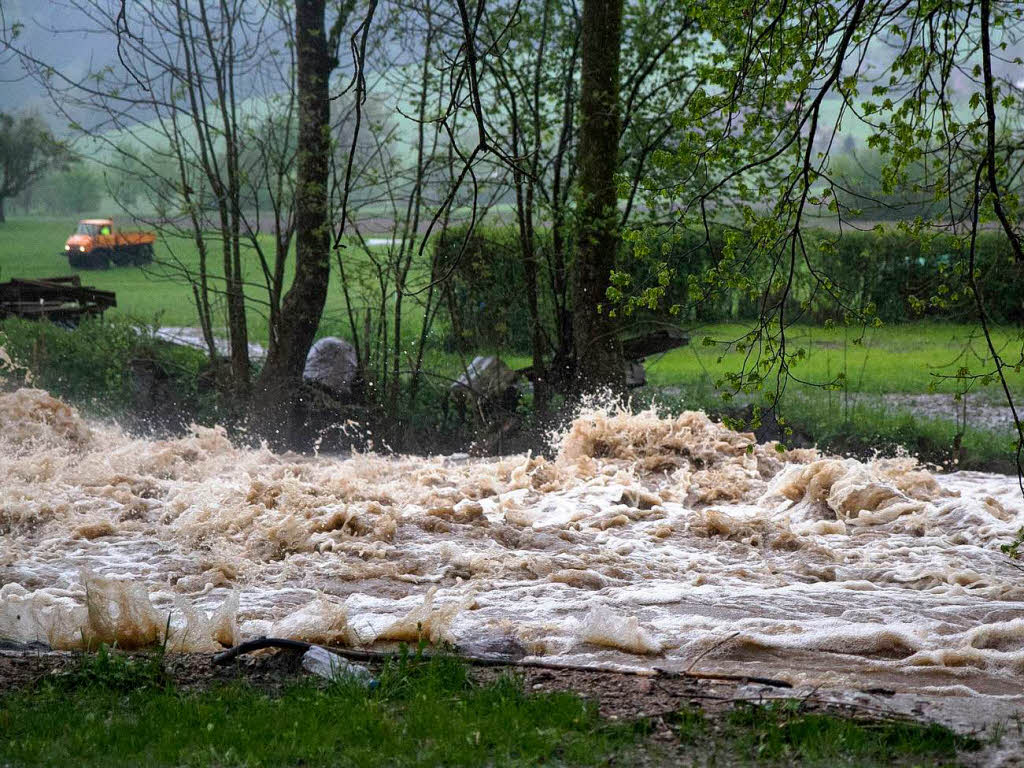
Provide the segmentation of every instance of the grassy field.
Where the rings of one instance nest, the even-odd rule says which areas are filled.
[[[681,765],[838,766],[946,765],[981,745],[938,726],[899,721],[856,720],[806,711],[803,701],[779,702],[764,706],[743,705],[714,719],[688,707],[663,716],[674,740],[650,740],[653,724],[645,719],[629,722],[602,720],[595,705],[569,692],[525,692],[521,678],[507,674],[489,683],[475,683],[466,666],[452,656],[419,661],[415,656],[398,657],[379,672],[379,687],[370,690],[345,680],[327,685],[300,678],[283,679],[278,690],[267,692],[240,682],[184,691],[165,672],[159,655],[129,657],[103,652],[80,657],[76,667],[61,675],[49,675],[28,689],[0,692],[0,764],[11,766],[247,766],[535,766]]]
[[[824,384],[843,372],[847,391],[870,393],[920,393],[933,391],[953,393],[964,384],[951,378],[963,365],[977,372],[986,368],[989,355],[976,326],[923,322],[870,329],[800,327],[789,330],[790,349],[805,348],[806,357],[794,372],[803,379]],[[125,267],[78,272],[86,283],[118,292],[118,313],[145,324],[192,326],[197,322],[190,287],[166,265],[175,264],[194,270],[198,261],[195,245],[187,238],[162,238],[157,244],[157,264],[147,268]],[[689,329],[694,343],[648,361],[649,382],[659,386],[710,387],[727,372],[739,370],[746,353],[728,349],[724,343],[741,337],[748,328],[740,324],[721,324]],[[74,219],[12,219],[0,227],[0,281],[16,277],[34,278],[73,273],[62,253],[64,239],[75,227]],[[267,325],[259,307],[267,300],[255,256],[249,254],[246,289],[254,309],[250,332],[254,341],[266,342]],[[329,296],[321,330],[342,333],[347,325],[344,300],[335,278]],[[995,331],[1000,349],[1009,360],[1020,356],[1021,330],[1001,327]],[[347,256],[353,264],[351,272],[360,273],[362,265],[354,248]],[[991,391],[993,401],[1001,397],[993,388],[973,388],[982,396]],[[1024,373],[1014,375],[1015,388],[1024,392]],[[364,286],[354,285],[356,301],[366,294]],[[415,326],[418,319],[413,306],[410,326]],[[706,346],[704,339],[712,339],[718,343]]]
[[[117,312],[151,324],[157,318],[165,325],[195,325],[196,318],[190,290],[187,285],[168,280],[165,271],[159,268],[113,267],[107,270],[75,270],[70,267],[63,252],[64,240],[74,231],[77,221],[73,219],[12,218],[0,227],[0,281],[16,278],[38,278],[79,273],[85,284],[117,292],[118,305]],[[161,241],[156,246],[156,260],[168,260],[194,250],[186,241]],[[194,255],[190,252],[188,262],[195,264]]]
[[[104,270],[73,270],[63,253],[64,242],[78,224],[76,219],[11,218],[0,227],[0,282],[15,278],[39,278],[78,273],[84,284],[117,292],[117,312],[145,325],[196,326],[198,321],[191,287],[183,277],[183,271],[197,272],[199,259],[194,241],[184,237],[159,236],[155,249],[154,264],[144,267],[114,267]],[[266,314],[267,290],[255,251],[250,246],[244,254],[246,294],[250,304],[249,331],[251,341],[265,344],[268,337]],[[326,332],[341,333],[347,326],[344,298],[340,290],[330,290],[322,326]],[[348,252],[352,273],[365,273],[365,256],[354,248]],[[223,272],[216,267],[220,259],[218,242],[211,241],[210,271],[215,277]],[[221,316],[220,328],[227,327],[222,302],[215,310],[215,317]],[[358,302],[364,294],[363,286],[355,285],[353,301]],[[263,246],[270,255],[273,251],[272,238],[263,237]],[[416,320],[416,307],[409,307],[410,320]],[[286,283],[290,283],[292,273],[289,265]],[[334,278],[332,285],[336,287],[340,281]]]
[[[798,327],[788,331],[791,352],[802,347],[807,353],[788,380],[777,412],[795,430],[797,443],[810,442],[832,452],[869,456],[876,452],[891,453],[904,450],[929,462],[952,468],[1013,472],[1014,434],[1003,391],[997,381],[957,379],[957,371],[964,366],[976,374],[991,369],[991,358],[983,337],[975,326],[920,322],[858,331],[851,328]],[[745,354],[724,343],[743,336],[746,325],[716,325],[692,330],[692,344],[647,361],[649,381],[660,388],[657,398],[671,409],[690,408],[718,411],[747,404],[765,404],[764,393],[740,393],[729,403],[723,403],[722,390],[714,386],[728,373],[741,370]],[[1021,346],[1020,330],[1000,327],[993,333],[1000,354],[1007,360],[1019,359]],[[1024,374],[1010,369],[1007,377],[1016,400],[1024,399]],[[845,374],[837,390],[821,386]],[[712,337],[717,343],[705,346],[703,338]],[[966,392],[959,402],[955,395]]]
[[[966,367],[977,373],[990,368],[990,354],[978,327],[959,324],[920,322],[863,329],[841,327],[828,328],[805,326],[790,329],[787,334],[791,352],[803,348],[807,357],[792,369],[795,377],[823,385],[844,373],[848,391],[867,393],[951,393],[962,390],[966,382],[954,379],[959,368]],[[748,326],[723,324],[692,329],[692,344],[648,361],[648,376],[651,382],[660,385],[703,383],[710,386],[729,372],[739,371],[747,353],[730,349],[726,343],[739,338],[749,330]],[[994,335],[998,350],[1004,358],[1013,361],[1020,357],[1022,345],[1021,330],[1012,328],[997,328]],[[976,384],[972,388],[973,393],[999,400],[1002,395],[995,387]],[[1024,373],[1010,373],[1017,392],[1024,392]],[[791,386],[809,388],[796,380]],[[716,341],[715,345],[706,345],[705,338]]]

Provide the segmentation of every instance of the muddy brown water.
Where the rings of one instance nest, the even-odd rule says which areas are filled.
[[[556,443],[556,459],[524,455],[495,459],[358,456],[343,458],[284,455],[234,446],[220,429],[195,428],[193,435],[168,441],[133,438],[111,425],[92,423],[41,390],[23,389],[0,396],[0,637],[70,649],[105,640],[130,648],[162,641],[169,620],[171,650],[203,651],[266,634],[361,646],[426,638],[480,653],[535,657],[582,665],[715,671],[785,678],[799,687],[859,690],[882,688],[904,695],[971,701],[975,711],[1012,712],[1019,707],[1024,658],[1024,577],[998,549],[1024,524],[1024,504],[1015,478],[978,473],[930,474],[911,459],[861,461],[823,456],[812,450],[781,452],[690,411],[673,418],[595,408],[583,411]]]

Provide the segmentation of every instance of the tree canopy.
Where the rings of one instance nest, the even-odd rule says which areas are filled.
[[[5,220],[4,201],[21,193],[32,184],[53,170],[66,170],[72,160],[65,144],[57,140],[44,121],[38,116],[31,114],[18,116],[0,112],[0,224]]]

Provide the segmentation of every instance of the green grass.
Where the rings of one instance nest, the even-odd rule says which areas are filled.
[[[378,688],[370,690],[350,682],[326,683],[317,679],[285,679],[271,692],[237,682],[190,690],[176,688],[160,654],[129,656],[101,648],[98,654],[82,655],[70,672],[48,677],[26,689],[0,693],[0,764],[7,766],[266,766],[513,766],[666,765],[687,764],[840,766],[947,765],[961,752],[980,745],[938,726],[898,721],[867,721],[805,712],[801,702],[778,702],[762,706],[743,706],[712,718],[697,709],[684,709],[667,719],[680,741],[676,748],[648,741],[649,721],[611,722],[600,718],[594,705],[569,692],[526,693],[521,679],[507,674],[487,683],[474,683],[465,664],[450,655],[426,659],[403,652],[380,669]]]
[[[978,373],[990,367],[990,356],[979,328],[974,325],[928,322],[887,325],[862,331],[855,328],[802,326],[791,328],[787,333],[790,352],[803,348],[807,356],[793,368],[794,376],[823,385],[841,373],[845,375],[847,389],[852,392],[879,393],[923,393],[931,391],[953,393],[964,385],[953,378],[962,366]],[[739,371],[748,352],[729,347],[728,342],[739,339],[750,327],[742,324],[720,324],[693,329],[691,345],[648,361],[648,379],[657,385],[712,384],[728,373]],[[1003,327],[994,330],[998,352],[1010,362],[1020,358],[1022,342],[1019,329]],[[994,386],[979,388],[976,384],[974,391],[998,401],[1001,396]],[[1024,393],[1024,373],[1011,373],[1011,380],[1017,393]],[[793,380],[789,385],[798,390],[809,388]]]
[[[104,270],[75,270],[70,267],[63,253],[64,242],[77,226],[77,219],[12,218],[0,226],[0,282],[15,278],[39,278],[79,273],[84,284],[117,292],[117,306],[113,314],[127,316],[137,323],[176,326],[198,326],[198,321],[191,287],[183,277],[183,271],[197,272],[199,260],[198,249],[190,237],[158,235],[154,263],[145,267],[114,267]],[[245,290],[249,305],[248,319],[250,340],[266,344],[268,337],[266,287],[255,250],[251,246],[243,249]],[[352,285],[353,302],[358,305],[367,299],[372,289],[368,259],[358,247],[346,250],[347,273],[355,278]],[[336,273],[329,290],[321,330],[349,335],[344,299]],[[209,267],[214,292],[223,288],[219,241],[210,239]],[[227,326],[224,303],[215,296],[214,325],[223,328]],[[418,309],[414,304],[406,308],[410,328],[418,325]],[[273,252],[272,238],[261,237],[262,246],[269,257]],[[292,277],[293,263],[290,259],[286,272],[286,289]],[[331,267],[337,273],[335,262]]]
[[[38,278],[78,273],[84,284],[117,292],[117,307],[108,314],[115,317],[125,317],[140,325],[197,326],[198,321],[190,286],[182,279],[177,264],[192,271],[198,268],[198,251],[189,238],[161,236],[155,245],[155,264],[145,267],[112,267],[106,270],[73,270],[62,252],[65,239],[76,228],[76,219],[12,218],[0,226],[0,282],[15,278]],[[267,293],[254,251],[245,252],[249,328],[250,340],[265,345],[268,339],[266,304]],[[357,323],[362,323],[362,312],[357,307],[375,303],[375,278],[365,253],[358,246],[346,250],[346,275],[350,281],[350,294],[357,309]],[[340,286],[337,264],[332,263],[333,274],[319,334],[351,337],[345,301]],[[431,347],[426,350],[426,369],[437,376],[437,385],[444,388],[463,370],[461,357]],[[422,318],[422,309],[415,298],[409,298],[404,305],[404,336],[409,354],[413,356]],[[514,367],[529,365],[526,356],[503,354],[503,359]],[[222,302],[215,309],[215,324],[226,327]],[[217,258],[211,257],[211,270],[216,271]],[[268,240],[265,245],[269,252],[273,248]],[[290,263],[286,275],[291,279]]]
[[[907,765],[912,766],[956,765],[959,752],[977,750],[980,745],[976,740],[960,736],[942,726],[894,720],[862,720],[805,711],[803,701],[787,700],[760,705],[741,704],[720,718],[710,719],[698,709],[682,709],[672,720],[681,741],[691,749],[706,756],[706,764],[774,766],[826,766],[830,767]]]
[[[601,721],[594,706],[569,693],[527,695],[518,679],[506,676],[486,685],[472,685],[465,666],[450,657],[426,662],[400,657],[381,671],[379,688],[371,692],[357,685],[341,683],[323,687],[309,681],[293,681],[272,695],[242,683],[220,685],[198,692],[183,692],[153,673],[151,660],[99,662],[87,661],[70,676],[0,698],[0,764],[15,766],[248,766],[464,766],[605,765],[633,750],[644,728]]]
[[[828,451],[866,456],[876,452],[891,453],[904,449],[926,461],[952,468],[1013,472],[1014,432],[1009,416],[1000,427],[982,423],[975,414],[977,406],[1006,406],[1004,393],[996,380],[987,384],[955,378],[961,366],[977,374],[991,369],[991,357],[977,327],[962,324],[919,322],[868,329],[863,334],[852,328],[795,327],[788,332],[791,350],[804,349],[807,354],[793,370],[794,379],[787,380],[777,412],[797,434]],[[746,333],[748,326],[721,324],[692,330],[692,344],[648,361],[648,380],[656,386],[674,388],[655,396],[672,411],[687,408],[730,414],[750,404],[766,404],[764,392],[740,393],[730,400],[723,398],[729,383],[717,388],[727,373],[739,371],[746,355],[727,344]],[[966,429],[951,419],[880,399],[883,394],[935,394],[953,404],[955,393],[966,391]],[[1018,329],[1002,327],[993,331],[998,350],[1005,360],[1014,361],[1020,356],[1021,342]],[[1024,399],[1024,373],[1008,370],[1008,379],[1016,400]],[[836,379],[837,374],[844,374],[839,390],[820,386]],[[774,390],[774,378],[767,387]]]
[[[150,324],[157,318],[165,325],[196,325],[196,317],[190,291],[187,285],[169,281],[165,272],[159,268],[113,267],[107,270],[75,270],[70,267],[63,252],[64,241],[73,232],[77,222],[73,219],[11,218],[0,226],[0,282],[15,278],[38,278],[79,273],[84,284],[117,292],[118,305],[116,312]],[[167,260],[179,254],[189,263],[195,263],[194,250],[186,247],[186,242],[161,240],[156,247],[156,260]]]
[[[860,334],[856,329],[802,326],[789,331],[791,349],[805,348],[807,355],[794,372],[803,379],[823,383],[845,373],[847,390],[855,392],[954,392],[962,383],[949,379],[964,365],[977,372],[985,368],[988,354],[975,326],[959,324],[921,322],[866,330],[861,344],[854,343]],[[197,324],[191,290],[170,268],[157,264],[150,268],[115,267],[108,270],[79,272],[86,283],[118,292],[117,313],[143,323],[192,326]],[[12,218],[0,227],[0,280],[21,277],[30,278],[72,273],[62,252],[63,242],[76,223],[71,219]],[[739,338],[749,327],[741,324],[720,324],[693,329],[693,344],[648,361],[650,383],[661,386],[707,386],[741,367],[745,353],[728,349],[721,343],[705,347],[704,338],[725,342]],[[263,308],[266,296],[254,254],[247,254],[247,294],[251,301],[250,334],[254,341],[267,342],[267,326]],[[183,237],[161,237],[156,246],[157,262],[195,268],[199,260],[194,243]],[[321,331],[347,335],[347,315],[336,275],[329,292]],[[355,248],[347,254],[355,301],[360,302],[373,291],[365,260]],[[1016,359],[1021,346],[1018,329],[1000,328],[995,331],[999,346],[1008,359]],[[408,328],[417,329],[421,314],[414,301],[407,309]],[[1024,393],[1024,373],[1013,375],[1014,388]],[[998,401],[999,393],[989,386],[981,395]],[[437,362],[442,368],[450,365],[447,356],[440,355]],[[793,381],[792,387],[798,391],[803,386]]]

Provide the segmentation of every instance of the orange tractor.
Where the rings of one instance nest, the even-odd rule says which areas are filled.
[[[128,231],[115,229],[113,219],[86,219],[80,221],[75,233],[67,239],[64,249],[71,267],[102,269],[108,268],[112,263],[118,266],[149,264],[153,258],[153,245],[156,239],[155,233],[146,231]]]

